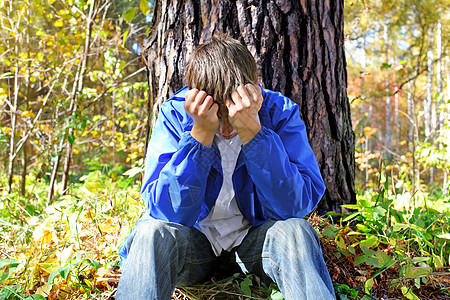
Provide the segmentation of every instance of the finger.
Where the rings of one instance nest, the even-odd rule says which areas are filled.
[[[198,94],[199,90],[195,88],[190,90],[189,90],[185,93],[185,97],[186,101],[190,102],[194,102],[192,101],[194,100],[196,95]]]
[[[192,90],[188,90],[185,94],[185,101],[184,106],[186,110],[190,112],[191,110],[192,105],[195,98],[195,97],[199,91],[196,89],[190,89]]]
[[[261,91],[259,87],[254,85],[255,84],[246,84],[246,86],[245,87],[253,102],[259,103],[262,97],[260,97]]]
[[[208,114],[210,111],[213,105],[214,104],[215,104],[212,97],[208,95],[209,96],[206,96],[203,102],[199,107],[199,115],[204,114]]]
[[[241,98],[242,105],[245,107],[247,107],[251,106],[252,99],[250,97],[246,87],[245,86],[241,84],[237,89],[238,92]]]
[[[239,110],[243,108],[242,99],[240,93],[236,90],[231,93],[231,99],[234,105],[232,106],[236,108],[236,110]]]
[[[197,108],[204,103],[202,102],[205,101],[206,96],[208,96],[205,91],[199,91],[195,97],[194,104],[193,102],[194,106],[195,107]]]
[[[212,113],[217,116],[217,114],[219,110],[220,107],[219,107],[218,103],[214,102],[213,103],[210,109],[211,113]]]
[[[225,102],[225,104],[228,110],[228,116],[233,117],[236,113],[236,106],[234,102],[230,99],[227,99]]]

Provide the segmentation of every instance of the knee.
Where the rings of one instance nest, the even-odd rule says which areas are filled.
[[[298,251],[302,250],[307,251],[312,248],[319,246],[319,239],[317,233],[310,223],[304,219],[296,218],[293,218],[282,221],[278,221],[269,229],[267,238],[271,239],[278,245],[287,249],[295,249]]]
[[[285,222],[284,226],[289,230],[292,235],[298,235],[305,239],[309,238],[318,237],[316,230],[314,228],[307,220],[298,218],[293,218],[283,221]]]
[[[149,245],[153,246],[172,244],[176,243],[176,234],[177,229],[171,225],[171,223],[166,222],[159,220],[145,220],[141,222],[136,226],[135,231],[133,238],[133,244],[137,242],[140,246]]]

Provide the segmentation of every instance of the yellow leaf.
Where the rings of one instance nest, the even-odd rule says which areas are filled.
[[[35,114],[33,112],[29,111],[23,111],[21,115],[22,118],[29,117],[34,118],[35,116]]]
[[[62,20],[60,19],[56,21],[55,21],[54,25],[56,26],[54,27],[63,27],[63,25],[64,25]]]

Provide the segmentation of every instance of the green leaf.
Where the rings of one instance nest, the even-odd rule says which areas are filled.
[[[343,238],[340,235],[335,238],[335,242],[340,249],[347,249],[347,247]]]
[[[284,298],[282,294],[281,293],[281,292],[274,290],[272,290],[272,292],[268,299],[269,300],[284,300]]]
[[[360,243],[360,246],[364,246],[368,248],[370,248],[376,245],[378,241],[378,238],[375,236],[370,236],[370,237]]]
[[[10,265],[15,263],[19,264],[18,263],[16,260],[8,259],[1,259],[0,262],[0,269],[8,265]]]
[[[375,212],[382,216],[386,216],[385,215],[387,211],[387,210],[381,207],[375,207],[374,209],[374,213]]]
[[[84,259],[85,261],[89,263],[90,266],[97,270],[98,270],[99,264],[100,263],[96,260]]]
[[[123,42],[122,46],[123,48],[126,41],[129,31],[130,27],[129,29],[128,27],[123,36]]]
[[[392,66],[391,64],[383,63],[380,68],[381,70],[389,68],[393,67]]]
[[[150,6],[149,8],[148,1],[146,0],[141,0],[140,3],[140,8],[142,12],[145,15],[143,16],[147,16],[147,15],[150,11]]]
[[[404,229],[408,228],[408,225],[399,223],[395,224],[393,227],[393,231],[396,232],[397,232]]]
[[[366,264],[369,265],[377,267],[380,267],[380,263],[378,259],[379,258],[373,257],[367,257],[366,260]]]
[[[0,300],[5,300],[10,299],[11,296],[15,293],[16,289],[14,286],[4,286],[0,291]]]
[[[373,266],[380,267],[387,266],[387,264],[393,259],[383,251],[378,251],[374,254],[373,258],[376,259],[378,264]]]
[[[412,300],[420,300],[412,291],[411,289],[405,286],[401,287],[401,290],[403,294],[407,299]]]
[[[65,266],[67,267],[63,267],[58,270],[59,272],[59,273],[64,280],[67,281],[68,276],[70,272],[71,268],[70,266]]]
[[[323,232],[324,235],[329,237],[333,237],[334,236],[336,232],[334,231],[330,228],[326,228]]]
[[[443,268],[444,266],[444,264],[441,258],[433,253],[432,255],[433,257],[433,261],[437,269],[438,268]]]
[[[366,256],[364,255],[360,255],[362,256],[357,257],[354,262],[355,267],[356,266],[362,263],[363,262],[365,262],[366,258]]]
[[[46,298],[41,295],[37,294],[32,295],[30,296],[35,300],[46,300]]]
[[[420,219],[420,218],[416,220],[415,225],[419,226],[421,228],[425,228],[425,224],[422,219]]]
[[[252,295],[250,287],[252,284],[252,280],[248,277],[246,277],[240,284],[241,291],[242,291],[244,295],[249,296],[251,297]]]
[[[440,93],[436,93],[435,95],[435,99],[438,100],[439,100],[440,96]]]
[[[374,283],[373,278],[371,278],[367,280],[364,285],[365,287],[365,293],[367,294],[371,294],[371,290],[373,286]]]
[[[362,207],[369,208],[373,207],[372,206],[372,203],[367,199],[360,199],[359,201]]]
[[[70,264],[72,264],[74,266],[79,265],[82,261],[81,257],[82,255],[87,253],[86,251],[82,250],[81,250],[76,253],[76,258],[74,262]]]
[[[13,73],[12,72],[8,72],[0,75],[0,79],[1,79],[8,76],[13,75]]]
[[[361,214],[361,212],[355,212],[357,213],[353,213],[349,215],[345,218],[343,220],[344,222],[348,221]]]
[[[47,288],[51,285],[49,284],[53,284],[53,281],[55,277],[59,274],[59,270],[56,270],[54,271],[50,274],[48,279]]]
[[[342,205],[342,207],[352,209],[360,209],[363,207],[359,204],[345,204],[347,205]]]
[[[0,280],[0,284],[7,280],[13,273],[18,266],[20,264],[17,261],[9,259],[4,259],[0,260],[0,269],[4,269],[4,270],[1,274]]]
[[[74,144],[75,139],[74,135],[69,135],[68,137],[68,141],[70,144]]]
[[[127,63],[125,60],[121,62],[119,66],[119,69],[122,70],[123,70]]]
[[[123,18],[125,19],[127,23],[129,23],[134,19],[136,12],[135,13],[135,8],[130,8],[122,15],[122,19]]]
[[[416,225],[417,224],[411,224],[410,227],[415,230],[419,232],[425,232],[425,229]]]
[[[351,246],[348,246],[348,249],[351,254],[355,255],[356,253],[355,248]]]

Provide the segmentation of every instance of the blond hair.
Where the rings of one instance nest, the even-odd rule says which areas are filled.
[[[233,91],[241,84],[251,83],[256,84],[258,83],[257,67],[254,58],[246,47],[238,41],[232,38],[222,35],[214,37],[210,40],[196,47],[193,53],[190,57],[186,65],[186,77],[189,89],[195,88],[204,91],[213,97],[214,101],[221,105],[224,104],[225,100],[230,98]]]

